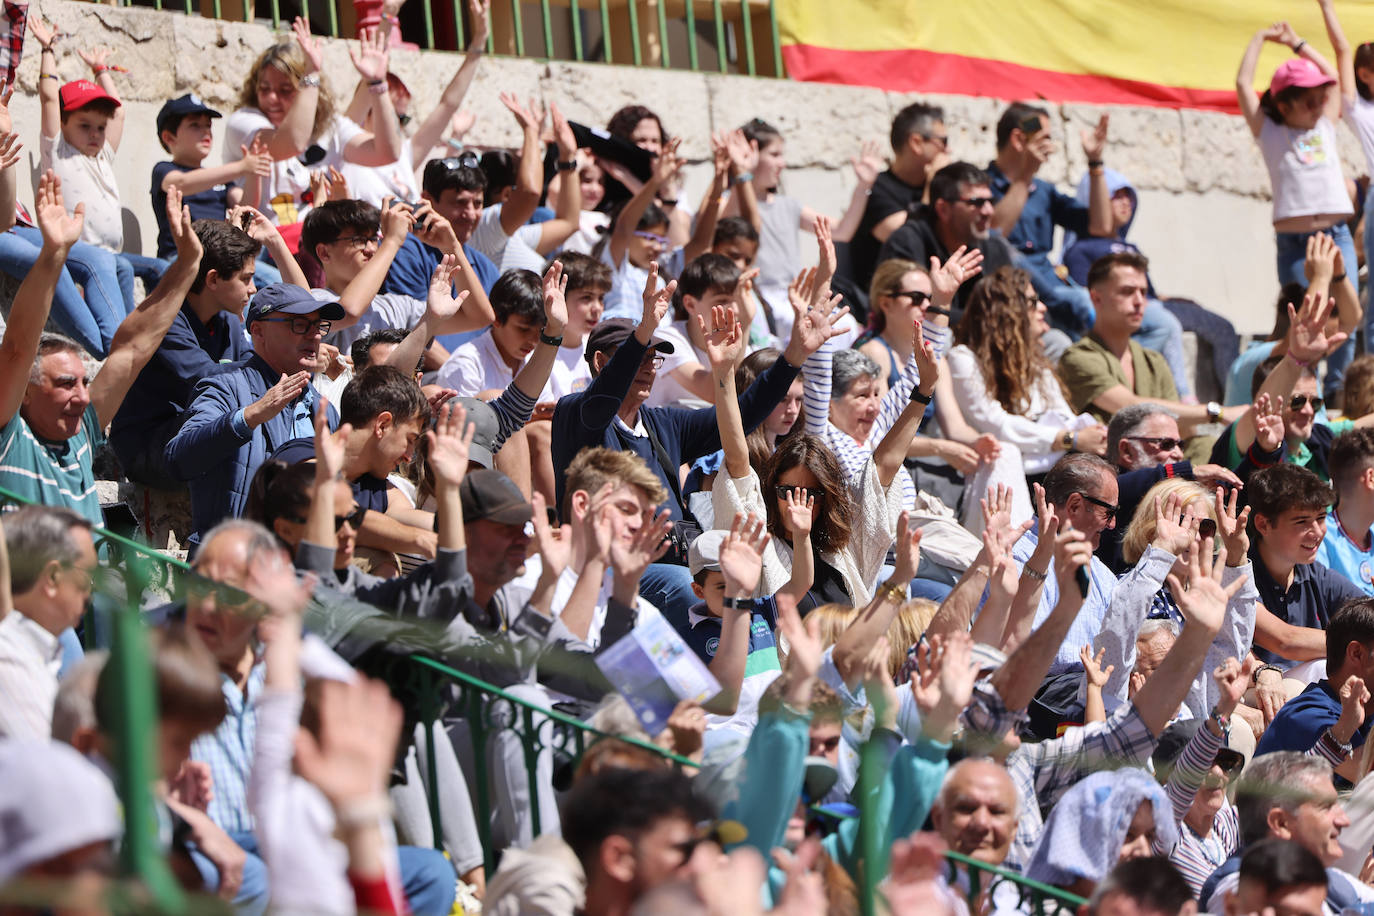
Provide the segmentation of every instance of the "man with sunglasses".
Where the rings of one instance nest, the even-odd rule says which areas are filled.
[[[273,284],[258,292],[250,302],[245,322],[252,339],[253,355],[238,369],[200,380],[185,422],[167,446],[166,457],[174,475],[189,484],[192,507],[192,545],[199,544],[199,535],[227,517],[241,516],[254,473],[275,449],[290,440],[314,435],[314,412],[320,398],[311,381],[323,337],[329,333],[331,323],[342,318],[345,310],[337,303],[318,303],[308,291],[288,284]],[[337,414],[329,407],[329,426],[338,427]]]
[[[968,162],[955,162],[939,170],[930,181],[929,190],[930,203],[921,205],[910,218],[890,235],[878,254],[877,264],[893,258],[902,258],[924,266],[934,257],[945,263],[953,251],[962,246],[983,252],[982,276],[989,276],[998,269],[1013,262],[1014,252],[1004,238],[991,232],[994,200],[987,174]],[[950,319],[952,327],[961,318],[966,300],[978,278],[970,278],[961,285],[955,296]]]

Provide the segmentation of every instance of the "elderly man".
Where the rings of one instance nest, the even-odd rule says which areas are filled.
[[[1118,467],[1120,518],[1127,520],[1133,518],[1139,503],[1152,486],[1164,479],[1179,478],[1194,480],[1208,488],[1237,486],[1241,481],[1231,470],[1216,464],[1195,465],[1184,458],[1183,443],[1176,414],[1165,405],[1144,401],[1126,406],[1114,415],[1108,425],[1107,458]],[[1118,575],[1127,568],[1122,559],[1120,545],[1125,525],[1104,534],[1097,554]]]
[[[173,473],[191,485],[193,546],[201,534],[222,520],[242,514],[252,477],[273,450],[291,439],[314,436],[314,413],[319,397],[310,380],[316,364],[321,340],[344,311],[337,303],[318,303],[307,290],[284,284],[272,284],[255,294],[245,318],[253,343],[253,355],[240,369],[200,380],[185,423],[168,445],[166,456]],[[332,407],[329,412],[331,430],[339,424]]]
[[[92,578],[98,565],[89,521],[67,508],[31,505],[5,517],[6,550],[13,561],[9,571],[13,610],[0,616],[0,711],[0,738],[42,740],[49,739],[62,652],[58,636],[80,622],[92,590]]]
[[[81,345],[65,337],[43,332],[66,256],[82,232],[82,216],[66,214],[59,181],[50,174],[41,178],[35,205],[44,248],[17,291],[0,351],[0,485],[34,502],[69,507],[97,526],[103,523],[92,464],[93,455],[104,441],[104,433],[138,375],[160,345],[197,274],[202,248],[176,190],[168,194],[168,221],[178,247],[178,258],[151,294],[120,324],[97,378],[88,380]]]

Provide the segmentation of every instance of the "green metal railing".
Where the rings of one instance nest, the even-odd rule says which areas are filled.
[[[493,0],[492,29],[486,48],[492,53],[545,60],[567,60],[775,77],[785,76],[774,0]],[[334,38],[355,36],[359,13],[348,0],[120,0],[122,6],[172,10],[219,19],[247,22],[259,21],[279,30],[297,15],[303,15],[317,33]],[[400,10],[402,36],[427,50],[463,51],[471,28],[465,0],[414,0]]]
[[[981,912],[976,902],[986,894],[990,900],[1005,892],[1000,889],[1008,886],[1017,897],[1015,904],[1008,901],[1008,905],[1024,913],[1030,913],[1035,916],[1073,916],[1087,900],[1068,892],[1033,880],[1019,874],[987,864],[950,850],[945,856],[958,866],[962,866],[967,870],[969,885],[968,898],[971,912]]]

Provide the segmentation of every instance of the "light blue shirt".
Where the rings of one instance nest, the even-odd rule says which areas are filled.
[[[192,743],[191,758],[210,765],[213,782],[213,795],[207,812],[214,824],[227,831],[249,832],[254,828],[247,800],[247,787],[255,752],[257,715],[256,704],[265,681],[265,664],[259,660],[250,672],[245,689],[239,689],[226,675],[220,674],[222,692],[226,703],[226,716],[215,731],[200,735]]]
[[[1348,532],[1341,524],[1333,509],[1328,515],[1326,534],[1318,549],[1316,560],[1330,569],[1343,575],[1368,595],[1374,596],[1374,548],[1364,549],[1356,539],[1362,540],[1370,537],[1370,532]]]

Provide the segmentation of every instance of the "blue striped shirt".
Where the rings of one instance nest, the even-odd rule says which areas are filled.
[[[254,827],[247,801],[247,787],[253,763],[256,740],[257,712],[256,705],[263,688],[266,664],[258,660],[251,670],[244,689],[239,689],[230,678],[221,674],[221,686],[226,705],[226,717],[214,732],[202,734],[192,742],[191,759],[209,764],[213,780],[213,796],[207,812],[215,824],[227,831],[250,832]]]

